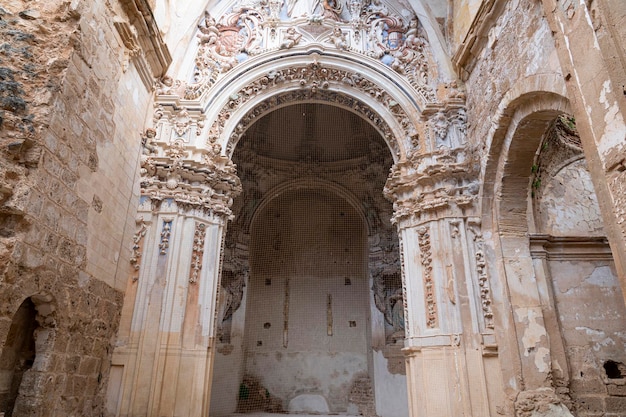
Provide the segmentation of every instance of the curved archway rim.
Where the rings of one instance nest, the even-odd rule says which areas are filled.
[[[241,67],[231,70],[227,76],[220,80],[203,94],[203,96],[210,96],[209,100],[202,104],[202,110],[205,111],[222,98],[229,95],[228,92],[233,90],[233,84],[239,80],[245,75],[266,66],[280,67],[280,61],[287,61],[291,58],[298,57],[313,57],[316,55],[322,58],[331,58],[347,64],[357,64],[357,72],[363,75],[363,72],[359,72],[358,68],[368,69],[379,76],[387,80],[394,85],[403,93],[403,97],[409,100],[416,110],[421,114],[428,103],[421,105],[414,98],[416,95],[409,90],[410,85],[406,80],[402,80],[399,74],[395,78],[388,74],[396,74],[391,68],[381,63],[374,61],[367,57],[362,57],[348,53],[346,54],[341,54],[331,51],[327,51],[320,45],[314,45],[309,46],[306,50],[294,51],[287,53],[283,51],[279,51],[262,56],[262,60],[256,61],[254,58],[247,61]],[[315,58],[305,64],[311,64],[316,62]],[[395,99],[399,98],[388,91],[386,91]],[[286,63],[284,67],[289,67]],[[200,99],[202,103],[202,96]]]
[[[365,122],[372,126],[380,136],[387,149],[394,160],[401,160],[406,154],[405,146],[396,139],[392,128],[383,117],[366,103],[352,96],[346,96],[357,101],[365,106],[384,121],[395,140],[398,149],[393,149],[380,128],[371,120],[348,106],[342,105],[339,103],[326,101],[319,98],[314,98],[303,100],[295,100],[271,107],[267,109],[259,115],[255,116],[256,121],[244,127],[238,135],[239,136],[236,141],[232,139],[232,131],[224,129],[227,134],[223,135],[227,138],[224,143],[226,146],[226,154],[231,158],[235,151],[236,147],[246,131],[252,127],[258,120],[276,110],[296,104],[305,103],[310,103],[330,106],[339,108],[354,114]],[[293,90],[287,90],[279,91],[275,94],[269,96],[249,108],[242,116],[238,118],[237,124],[257,109],[262,102],[279,96],[286,93],[300,91],[295,89]],[[342,94],[342,92],[334,90],[333,93]]]

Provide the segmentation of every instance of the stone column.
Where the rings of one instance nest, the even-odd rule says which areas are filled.
[[[405,307],[405,349],[410,416],[415,417],[490,416],[490,409],[484,357],[492,355],[495,343],[488,282],[478,277],[473,239],[473,234],[468,232],[468,220],[478,189],[472,177],[473,163],[464,147],[451,148],[433,146],[430,150],[411,156],[408,161],[397,163],[393,168],[385,188],[386,196],[394,202],[394,221],[397,225],[400,239]],[[440,111],[434,120],[442,126],[444,120]],[[442,130],[441,138],[446,139],[446,130]]]
[[[158,143],[147,143],[142,165],[141,201],[139,211],[139,227],[135,242],[130,287],[122,321],[119,340],[112,364],[124,367],[120,400],[120,416],[176,416],[203,417],[208,416],[214,343],[216,302],[219,285],[222,246],[233,197],[242,190],[231,160],[219,154],[219,148],[198,149],[180,140]]]

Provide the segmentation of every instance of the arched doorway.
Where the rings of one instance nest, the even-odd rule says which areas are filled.
[[[401,290],[398,238],[391,223],[392,205],[384,199],[382,192],[393,158],[377,130],[357,114],[327,104],[303,102],[276,109],[259,118],[245,133],[235,149],[232,157],[243,185],[243,193],[233,204],[234,221],[229,225],[225,244],[217,323],[218,344],[212,388],[211,415],[223,415],[235,412],[278,411],[393,415],[398,409],[408,413],[403,360],[398,364],[402,342],[401,310],[397,295]],[[377,380],[386,391],[376,404]]]
[[[24,375],[33,365],[35,357],[35,331],[38,326],[36,319],[37,311],[31,298],[27,298],[20,306],[14,316],[5,342],[0,357],[0,414],[8,417],[14,415],[14,408],[17,400]]]

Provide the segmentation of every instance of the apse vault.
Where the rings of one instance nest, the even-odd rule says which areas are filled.
[[[382,192],[392,161],[392,156],[378,131],[360,116],[340,108],[324,104],[304,102],[276,109],[256,121],[245,133],[232,154],[244,191],[233,203],[234,220],[227,228],[217,318],[217,352],[212,386],[211,415],[218,416],[238,412],[282,412],[334,414],[339,413],[390,416],[399,412],[408,413],[405,372],[399,361],[403,335],[401,286],[398,239],[391,222],[392,208]]]

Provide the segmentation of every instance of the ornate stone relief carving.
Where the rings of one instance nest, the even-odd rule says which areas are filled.
[[[200,43],[196,64],[198,69],[202,75],[213,74],[215,70],[225,73],[240,62],[246,60],[248,56],[260,53],[263,40],[262,27],[267,15],[265,8],[255,9],[254,5],[247,5],[242,2],[231,10],[232,11],[219,18],[219,22],[207,12],[205,12],[205,19],[198,27],[200,32],[198,36]]]
[[[287,86],[292,83],[301,86],[301,90],[287,92],[268,98],[243,117],[230,137],[226,152],[230,153],[245,130],[260,115],[271,110],[276,107],[293,101],[314,100],[326,101],[347,107],[371,121],[382,133],[388,143],[393,144],[391,140],[394,136],[390,127],[367,105],[355,99],[333,91],[328,90],[331,85],[341,83],[356,87],[363,91],[368,92],[370,96],[390,110],[404,130],[405,137],[412,138],[417,136],[417,132],[410,118],[401,106],[382,88],[372,81],[366,79],[360,74],[338,69],[324,67],[316,63],[312,64],[273,71],[254,81],[247,86],[231,96],[230,100],[222,110],[210,129],[209,134],[209,139],[214,142],[221,136],[225,125],[231,113],[259,94],[274,86]],[[399,156],[400,152],[397,146],[392,145],[395,153]]]
[[[166,255],[169,247],[169,242],[173,220],[169,218],[163,220],[163,224],[160,236],[159,251],[159,255]]]
[[[218,298],[220,301],[217,307],[217,332],[218,340],[223,343],[230,343],[231,320],[234,313],[240,308],[244,294],[244,290],[249,274],[249,267],[247,261],[235,254],[240,249],[233,247],[223,248],[223,268],[221,274],[221,284],[219,290],[220,294]]]
[[[464,106],[452,106],[454,107],[441,108],[431,115],[426,124],[426,129],[431,145],[431,149],[442,149],[446,148],[451,149],[462,147],[466,144],[466,114]]]
[[[480,230],[480,221],[469,221],[468,225],[472,233],[475,247],[475,262],[479,288],[481,305],[485,328],[494,329],[494,318],[492,308],[492,303],[490,286],[487,272],[484,248],[484,239]]]
[[[372,253],[370,255],[370,270],[372,274],[373,282],[372,290],[374,293],[374,299],[376,307],[383,315],[387,324],[388,330],[386,335],[387,342],[392,344],[404,339],[405,335],[405,317],[404,300],[401,275],[401,269],[398,246],[392,242],[388,246],[381,248],[379,257]]]
[[[195,227],[192,250],[190,271],[189,278],[189,283],[197,283],[199,278],[202,267],[202,260],[204,252],[204,245],[206,233],[206,224],[200,222],[196,222]]]
[[[175,92],[188,100],[197,99],[209,89],[228,71],[252,57],[281,49],[289,49],[299,46],[306,47],[311,44],[347,51],[380,61],[408,80],[424,104],[437,102],[436,92],[437,70],[425,32],[416,16],[409,10],[390,10],[380,2],[350,1],[346,8],[338,0],[326,0],[314,2],[287,0],[284,8],[281,0],[272,0],[267,2],[242,0],[221,16],[216,17],[207,12],[198,29],[199,46],[193,82],[189,84],[165,78],[156,86],[158,94],[170,94]]]
[[[455,215],[464,216],[466,211],[473,203],[478,193],[479,189],[475,176],[477,165],[472,154],[465,148],[459,148],[453,149],[443,148],[427,154],[414,154],[409,161],[396,163],[391,170],[384,191],[385,196],[394,203],[394,215],[391,222],[398,223],[405,220],[414,219],[418,221],[428,213],[439,212],[443,210],[455,211]]]
[[[175,107],[171,106],[157,105],[154,112],[153,117],[154,129],[160,141],[166,141],[173,142],[181,140],[186,143],[190,143],[194,137],[200,135],[204,126],[204,115],[200,113],[196,110],[192,111],[184,107]]]
[[[144,152],[141,163],[141,194],[148,196],[156,203],[168,198],[174,199],[180,207],[191,209],[199,209],[205,212],[228,218],[232,215],[230,208],[233,198],[241,192],[241,185],[239,179],[236,175],[236,168],[230,159],[219,154],[219,147],[211,146],[207,149],[199,150],[193,147],[186,145],[181,138],[171,143],[157,142],[151,142],[152,151]]]
[[[143,248],[143,241],[145,236],[147,232],[148,227],[146,223],[142,217],[137,217],[136,222],[138,228],[136,232],[133,237],[133,241],[132,250],[130,261],[131,265],[131,278],[133,282],[137,281],[139,277],[139,273],[141,265],[141,259]]]
[[[420,257],[423,270],[423,275],[424,291],[426,310],[426,326],[429,328],[438,328],[437,302],[434,287],[435,283],[432,274],[432,255],[429,228],[426,226],[422,226],[418,228],[418,244],[420,248]]]

